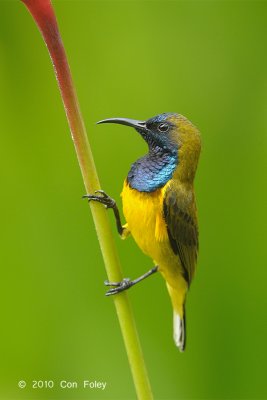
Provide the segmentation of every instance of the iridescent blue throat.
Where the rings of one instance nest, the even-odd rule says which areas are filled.
[[[178,164],[178,159],[177,150],[170,152],[157,147],[149,152],[148,154],[141,158],[136,161],[132,166],[128,174],[127,179],[130,187],[137,190],[141,192],[152,192],[162,187],[171,179],[176,168]]]

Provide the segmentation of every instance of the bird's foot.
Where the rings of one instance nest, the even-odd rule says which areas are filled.
[[[88,199],[88,201],[96,201],[104,205],[107,209],[110,208],[114,208],[116,205],[116,203],[114,199],[113,199],[102,190],[97,190],[96,189],[95,194],[87,194],[82,197]],[[99,195],[96,194],[100,193],[99,194]]]
[[[155,266],[147,272],[141,276],[133,280],[128,279],[130,278],[125,278],[120,282],[112,282],[106,281],[103,283],[107,286],[112,286],[114,287],[110,289],[106,292],[106,296],[108,296],[113,295],[128,289],[134,285],[145,279],[149,276],[153,274],[158,271],[158,266]]]
[[[116,294],[128,289],[134,284],[129,278],[125,278],[120,282],[112,282],[106,281],[103,283],[107,286],[114,286],[114,287],[108,290],[105,295],[108,296]]]

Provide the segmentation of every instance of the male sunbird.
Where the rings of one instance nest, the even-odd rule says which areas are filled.
[[[185,303],[187,292],[195,272],[198,252],[198,228],[196,204],[193,184],[201,148],[201,143],[199,131],[190,121],[180,114],[172,113],[164,113],[145,121],[141,121],[123,118],[113,118],[100,121],[97,123],[115,123],[129,126],[134,128],[148,144],[148,153],[133,164],[124,182],[122,193],[123,211],[127,223],[122,226],[118,209],[114,200],[103,191],[98,191],[94,194],[85,195],[89,200],[97,201],[114,210],[118,232],[123,239],[131,234],[142,251],[153,259],[155,266],[142,276],[134,280],[125,279],[121,282],[104,282],[109,286],[113,286],[106,295],[112,295],[129,288],[157,271],[161,273],[166,282],[173,308],[174,316],[174,342],[182,352],[185,348]]]

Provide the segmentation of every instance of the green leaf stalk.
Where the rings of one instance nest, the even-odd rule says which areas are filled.
[[[57,21],[50,0],[22,0],[33,17],[41,33],[49,52],[53,64],[54,70],[58,83],[76,152],[83,179],[85,189],[87,193],[92,193],[96,190],[101,189],[94,162],[83,119],[81,113],[67,58],[59,31]],[[138,399],[149,400],[153,398],[139,339],[133,315],[128,298],[127,293],[123,292],[113,297],[129,362]],[[114,244],[111,230],[107,216],[106,211],[102,205],[92,202],[90,205],[108,277],[109,281],[118,281],[122,280],[122,275],[118,257]]]

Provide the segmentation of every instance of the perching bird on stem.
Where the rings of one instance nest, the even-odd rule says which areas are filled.
[[[186,296],[196,268],[198,249],[198,231],[197,214],[193,184],[201,148],[201,143],[199,131],[191,122],[181,115],[173,113],[164,113],[145,121],[140,121],[122,118],[113,118],[100,121],[99,123],[113,123],[125,125],[135,128],[136,130],[148,144],[148,153],[133,164],[124,182],[122,193],[123,211],[127,223],[122,226],[118,209],[114,200],[103,191],[99,191],[85,196],[91,201],[97,201],[114,210],[118,232],[124,240],[130,233],[142,251],[153,259],[155,266],[142,276],[134,280],[125,279],[121,282],[104,282],[109,286],[113,286],[106,295],[112,295],[127,289],[157,271],[161,273],[166,282],[173,308],[174,316],[174,342],[182,352],[185,347],[185,304]]]

